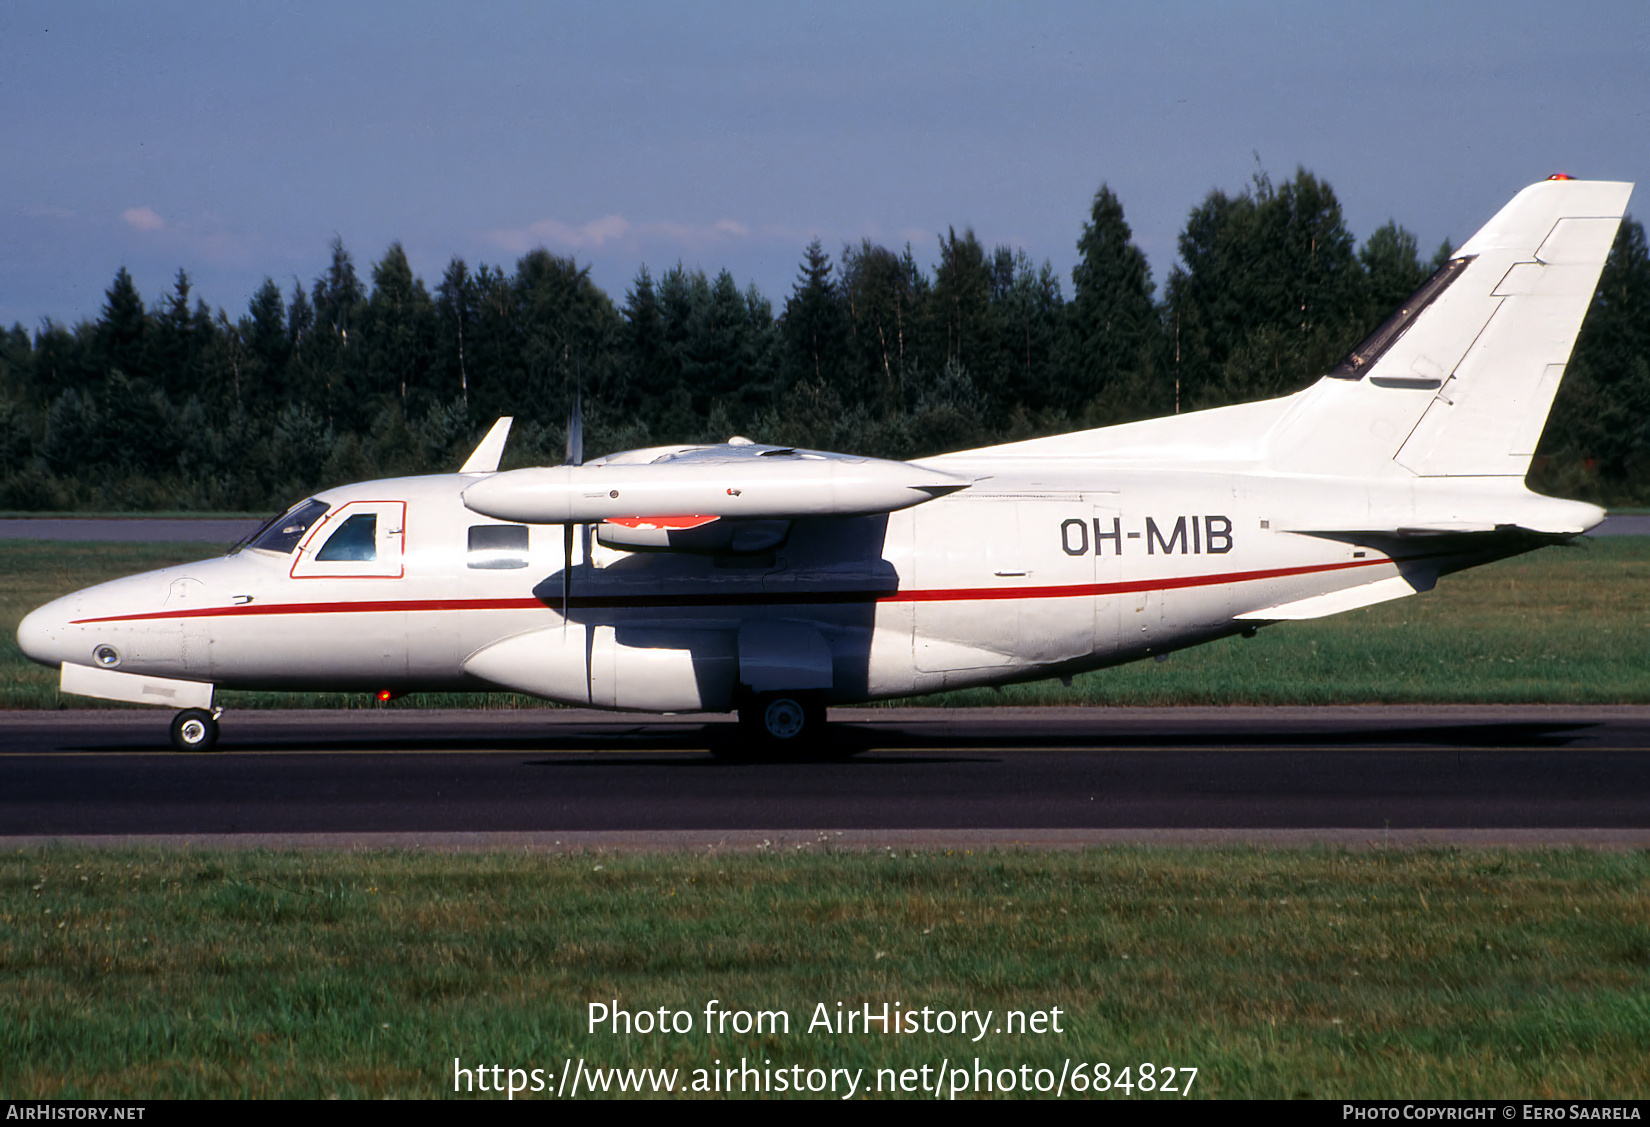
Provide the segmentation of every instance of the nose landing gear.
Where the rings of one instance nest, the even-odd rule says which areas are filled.
[[[217,742],[219,731],[218,717],[221,713],[221,709],[186,709],[176,714],[170,726],[170,737],[175,748],[181,752],[209,752]]]

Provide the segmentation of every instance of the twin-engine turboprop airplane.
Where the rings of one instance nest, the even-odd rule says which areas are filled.
[[[496,472],[510,422],[502,418],[457,474],[383,480],[326,490],[295,505],[225,556],[91,587],[47,604],[22,620],[17,639],[31,659],[60,667],[63,692],[180,708],[171,731],[180,750],[206,750],[218,737],[215,689],[513,690],[575,705],[654,711],[736,710],[753,740],[793,746],[819,729],[826,705],[1073,674],[1159,654],[1282,621],[1314,618],[1430,590],[1439,576],[1581,534],[1603,518],[1598,507],[1532,494],[1523,480],[1632,186],[1557,178],[1525,188],[1346,359],[1310,388],[1284,398],[900,463],[747,442],[630,451],[568,466]]]

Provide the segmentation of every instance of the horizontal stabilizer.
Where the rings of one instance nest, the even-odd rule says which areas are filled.
[[[469,486],[461,496],[470,510],[498,519],[532,523],[586,523],[660,513],[756,519],[875,514],[907,508],[970,486],[972,480],[909,463],[747,443],[671,449],[644,462],[631,455],[615,455],[580,466],[541,467],[503,472]]]
[[[1333,528],[1323,527],[1287,527],[1282,531],[1352,540],[1359,537],[1420,538],[1448,535],[1493,533],[1515,527],[1503,524],[1463,521],[1399,525],[1388,527]]]
[[[1334,511],[1329,504],[1318,505],[1318,519],[1295,519],[1280,527],[1280,531],[1355,540],[1360,536],[1411,538],[1449,535],[1522,533],[1561,538],[1582,534],[1604,520],[1604,510],[1590,503],[1541,496],[1524,489],[1521,483],[1504,484],[1491,479],[1450,484],[1447,488],[1420,481],[1406,494],[1390,495],[1358,512]]]
[[[1395,576],[1372,583],[1293,601],[1260,610],[1234,615],[1235,619],[1242,621],[1269,622],[1306,620],[1319,618],[1412,595],[1423,588],[1414,587],[1404,576]]]

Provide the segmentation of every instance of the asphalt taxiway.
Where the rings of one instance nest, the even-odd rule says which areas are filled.
[[[169,750],[164,713],[130,711],[0,713],[0,847],[54,839],[191,841],[201,844],[583,848],[792,847],[802,845],[1079,845],[1118,841],[1566,844],[1650,847],[1650,706],[1385,706],[1312,708],[835,709],[829,743],[804,759],[732,763],[711,753],[737,746],[737,729],[723,716],[639,717],[573,710],[229,712],[217,752],[186,756]]]

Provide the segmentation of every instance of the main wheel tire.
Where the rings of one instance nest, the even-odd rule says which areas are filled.
[[[189,709],[179,712],[173,719],[170,729],[171,740],[176,749],[182,752],[207,752],[215,746],[219,733],[219,725],[212,713],[201,709]]]
[[[778,692],[759,694],[740,709],[740,721],[745,741],[755,749],[771,751],[806,747],[815,742],[822,733],[826,719],[824,703],[810,693]]]

